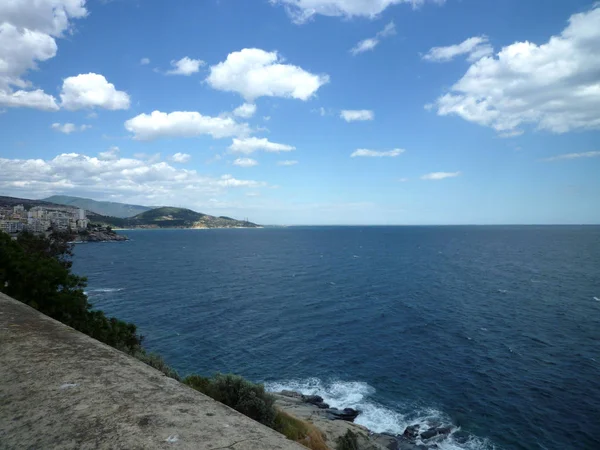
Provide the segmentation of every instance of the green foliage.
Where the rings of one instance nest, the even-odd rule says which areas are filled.
[[[265,392],[263,385],[255,384],[247,380],[240,376],[229,374],[225,375],[221,374],[217,374],[212,378],[206,378],[196,375],[189,376],[184,379],[184,383],[222,403],[227,405],[247,416],[272,428],[274,424],[276,413],[274,406],[274,397]]]
[[[148,365],[160,371],[167,376],[176,380],[181,381],[180,377],[176,370],[175,370],[167,364],[159,354],[155,353],[146,353],[142,348],[140,350],[134,353],[133,356]]]
[[[346,434],[338,438],[337,441],[336,450],[359,450],[358,438],[357,434],[351,431],[352,430],[347,430]]]
[[[112,318],[106,317],[102,311],[93,310],[83,290],[87,279],[71,274],[71,246],[66,242],[67,237],[63,235],[52,235],[49,239],[28,233],[21,233],[16,241],[4,233],[0,233],[0,291],[79,331],[116,348],[133,354],[141,348],[142,337],[137,334],[135,325]]]
[[[312,424],[296,417],[283,411],[277,411],[273,428],[280,433],[284,435],[289,439],[299,443],[313,450],[328,450],[329,448],[324,441],[325,439],[323,433]]]
[[[199,376],[201,375],[192,374],[183,379],[183,383],[188,385],[194,389],[199,391],[205,394],[210,396],[209,391],[211,383],[211,379],[210,378]]]

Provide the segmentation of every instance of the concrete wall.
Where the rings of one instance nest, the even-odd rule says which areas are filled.
[[[280,449],[298,450],[304,448],[266,427],[166,376],[141,362],[72,329],[0,293],[0,449],[212,449],[253,450]]]

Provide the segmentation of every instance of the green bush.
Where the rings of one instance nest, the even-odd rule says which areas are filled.
[[[330,448],[326,445],[324,434],[311,423],[300,419],[283,411],[277,411],[273,428],[280,433],[284,435],[289,439],[299,443],[312,450],[327,450]]]
[[[167,376],[176,380],[181,381],[180,377],[176,370],[169,366],[158,353],[146,353],[142,348],[133,354],[134,357],[148,365],[160,371]]]
[[[190,375],[184,379],[184,383],[222,403],[263,424],[273,428],[276,412],[274,405],[275,400],[274,397],[265,392],[263,385],[254,384],[240,376],[229,374],[226,375],[218,374],[210,379],[195,375]]]
[[[359,450],[358,438],[356,433],[352,432],[351,430],[347,430],[346,434],[338,438],[337,441],[336,450]]]

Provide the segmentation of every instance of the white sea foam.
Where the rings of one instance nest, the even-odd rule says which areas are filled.
[[[88,293],[107,293],[118,292],[123,291],[123,288],[98,288],[96,289],[89,289],[88,291],[84,291],[84,292],[87,296]]]
[[[600,298],[596,297],[593,297],[593,299],[600,302]]]
[[[316,377],[302,380],[290,380],[266,383],[265,388],[271,392],[278,392],[284,390],[289,390],[308,395],[320,395],[331,407],[340,408],[350,407],[361,411],[355,422],[366,427],[373,432],[382,433],[402,434],[408,425],[419,424],[422,432],[434,424],[447,426],[451,424],[449,417],[441,412],[433,408],[421,408],[415,409],[403,408],[393,409],[385,406],[369,398],[376,392],[374,388],[365,382],[353,381],[339,381],[324,382]],[[435,441],[441,450],[481,450],[493,448],[488,442],[474,437],[463,443],[457,443],[452,435],[435,438],[428,443]]]

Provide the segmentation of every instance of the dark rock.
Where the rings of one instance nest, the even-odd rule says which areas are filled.
[[[324,402],[322,397],[317,395],[313,395],[309,396],[302,395],[301,397],[304,402],[314,405],[321,409],[326,409],[330,407],[330,405]]]
[[[330,408],[326,409],[327,417],[332,420],[343,420],[353,422],[355,418],[359,415],[359,411],[355,410],[351,408],[345,408],[344,410],[340,410],[336,408]]]
[[[279,394],[286,397],[302,399],[303,397],[303,395],[294,391],[284,390],[279,393]]]
[[[415,424],[415,425],[408,426],[405,430],[402,436],[407,440],[410,442],[415,442],[415,441],[419,434],[420,425],[419,424]]]
[[[420,437],[425,440],[430,439],[436,436],[441,435],[447,435],[451,433],[453,428],[453,427],[448,426],[450,427],[442,427],[432,428],[420,434]]]
[[[302,395],[302,399],[304,402],[312,404],[321,403],[323,402],[323,398],[321,396],[315,395]]]

